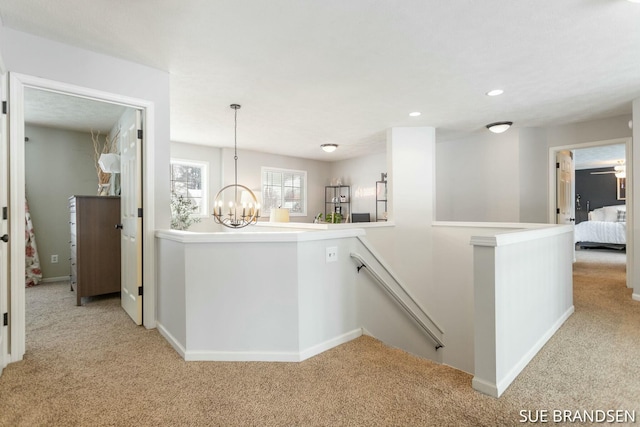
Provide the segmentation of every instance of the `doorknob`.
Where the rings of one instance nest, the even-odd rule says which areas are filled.
[[[118,229],[122,230],[123,228],[123,224],[117,224],[116,223],[115,228]]]
[[[9,241],[9,236],[8,234],[4,234],[4,235],[0,237],[0,241],[1,240],[6,243],[7,242]]]

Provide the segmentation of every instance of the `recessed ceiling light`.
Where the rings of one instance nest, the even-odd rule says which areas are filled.
[[[628,0],[629,2],[636,3],[640,3],[640,0]]]
[[[419,112],[411,112],[409,115],[409,116],[414,117],[420,116],[422,114]]]
[[[505,92],[501,89],[495,89],[487,92],[486,93],[487,96],[497,96],[502,94]]]
[[[325,152],[332,152],[336,150],[338,146],[337,144],[322,144],[321,147]]]
[[[502,133],[509,129],[513,123],[514,122],[506,121],[504,122],[497,122],[486,125],[486,128],[490,130],[491,132],[496,133]]]

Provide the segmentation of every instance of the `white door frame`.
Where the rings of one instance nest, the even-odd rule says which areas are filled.
[[[0,247],[0,353],[0,375],[9,360],[9,348],[8,344],[9,336],[8,326],[4,326],[3,317],[4,313],[8,313],[8,295],[9,285],[8,260],[9,244],[0,242],[4,247]],[[8,189],[7,182],[9,177],[8,168],[8,143],[9,139],[7,134],[8,128],[7,117],[4,113],[0,121],[0,183],[4,188],[0,188],[0,207],[8,206]],[[8,100],[8,77],[4,66],[0,57],[0,101],[4,102]],[[0,235],[8,234],[8,220],[4,219],[0,216]]]
[[[10,124],[9,141],[9,165],[11,176],[10,184],[9,209],[10,224],[9,229],[11,254],[24,254],[25,216],[24,208],[25,190],[25,154],[24,91],[26,87],[44,90],[106,102],[118,104],[142,110],[143,118],[143,204],[144,208],[143,229],[143,245],[144,311],[143,324],[148,328],[155,328],[155,272],[154,175],[154,106],[153,102],[22,74],[9,73],[9,120]],[[25,321],[25,291],[24,276],[25,264],[24,256],[10,256],[9,266],[11,297],[9,302],[10,308],[10,362],[22,360],[25,351],[26,338]]]
[[[571,150],[617,144],[625,144],[626,186],[627,184],[626,198],[627,224],[633,224],[633,199],[632,191],[633,185],[632,138],[629,137],[615,139],[596,141],[560,146],[549,147],[548,192],[549,196],[548,203],[548,219],[549,223],[555,223],[556,211],[555,207],[557,194],[556,191],[556,166],[556,153],[563,150]],[[633,227],[628,226],[626,230],[626,287],[633,288],[634,267],[633,262],[634,247],[633,234]]]

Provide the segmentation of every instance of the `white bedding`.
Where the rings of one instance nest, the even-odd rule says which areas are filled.
[[[581,242],[608,243],[611,244],[626,244],[626,222],[596,221],[584,221],[575,225],[574,232],[574,242]]]

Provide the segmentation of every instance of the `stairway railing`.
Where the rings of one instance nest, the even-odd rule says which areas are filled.
[[[410,293],[398,278],[382,260],[381,258],[366,240],[365,238],[359,236],[357,238],[373,259],[383,270],[389,277],[394,285],[388,283],[372,266],[362,255],[354,251],[349,255],[361,264],[357,267],[358,273],[363,267],[373,277],[394,300],[417,324],[423,332],[433,340],[436,345],[436,350],[445,346],[442,340],[443,331],[431,318]]]

